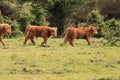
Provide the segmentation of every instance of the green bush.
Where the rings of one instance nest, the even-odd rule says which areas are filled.
[[[34,22],[35,17],[31,12],[32,9],[31,4],[32,3],[26,3],[28,2],[24,3],[23,5],[18,5],[15,9],[13,14],[12,15],[13,19],[17,21],[18,22],[20,26],[20,30],[24,32],[27,25],[31,23],[33,20]]]
[[[92,25],[97,27],[98,29],[99,35],[98,33],[97,37],[103,37],[103,34],[102,29],[104,29],[105,24],[103,19],[104,17],[100,14],[98,10],[94,10],[92,11],[88,14],[87,21],[87,25]]]
[[[119,21],[115,19],[111,19],[105,22],[104,22],[103,18],[100,14],[98,10],[94,10],[88,14],[87,24],[89,25],[93,25],[97,27],[98,29],[99,35],[96,37],[104,37],[107,41],[108,39],[108,43],[112,45],[120,46],[120,21]]]
[[[22,32],[20,30],[20,26],[17,21],[13,21],[11,25],[12,29],[12,37],[17,37],[22,36]]]
[[[104,30],[105,34],[104,32],[105,38],[105,40],[106,38],[111,45],[115,45],[120,46],[120,21],[117,20],[113,18],[114,19],[111,19],[105,22],[105,26],[106,25]]]
[[[49,23],[46,19],[47,14],[45,10],[42,6],[34,4],[32,6],[32,10],[31,11],[32,13],[35,17],[32,23],[34,25],[48,25]]]
[[[1,10],[0,12],[0,23],[3,23],[4,21],[4,19],[2,15],[1,14]]]

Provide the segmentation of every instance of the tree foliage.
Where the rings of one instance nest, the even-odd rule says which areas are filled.
[[[50,18],[50,22],[51,24],[49,25],[53,26],[58,27],[58,34],[61,35],[63,33],[64,29],[65,27],[66,29],[66,18],[68,18],[70,16],[71,12],[71,3],[68,3],[70,2],[63,0],[59,0],[61,1],[55,1],[54,5],[49,9],[49,13],[51,14]]]
[[[31,23],[34,25],[48,25],[49,24],[47,20],[46,19],[47,14],[44,8],[42,8],[42,6],[37,5],[33,4],[32,7],[33,7],[32,12],[32,13],[35,17],[34,21]]]
[[[34,16],[31,12],[32,6],[31,8],[31,3],[25,3],[21,5],[19,5],[13,9],[15,9],[15,10],[13,14],[12,15],[13,20],[19,21],[18,22],[20,25],[20,29],[21,31],[25,31],[25,27],[29,24],[34,20]]]
[[[114,18],[116,19],[120,19],[120,14],[119,16],[120,12],[120,7],[119,9],[120,5],[120,1],[118,0],[97,0],[97,6],[99,9],[101,14],[104,15],[105,19],[106,20]]]

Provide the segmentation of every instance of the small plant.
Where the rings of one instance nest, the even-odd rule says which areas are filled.
[[[105,22],[105,24],[106,26],[104,30],[105,39],[109,40],[108,41],[108,43],[112,44],[110,45],[120,46],[120,21],[117,21],[116,19],[112,19]]]

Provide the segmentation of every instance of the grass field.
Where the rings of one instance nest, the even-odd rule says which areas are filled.
[[[23,45],[23,38],[18,38],[16,39],[5,39],[5,40],[7,44],[7,48],[3,48],[3,47],[0,43],[0,80],[120,80],[120,47],[110,46],[104,46],[103,42],[99,40],[97,40],[90,46],[88,46],[86,41],[84,40],[77,40],[74,42],[75,46],[76,47],[71,47],[69,44],[63,45],[63,38],[57,38],[59,39],[53,38],[55,39],[49,39],[48,44],[51,46],[49,47],[39,47],[39,43],[43,40],[39,38],[35,40],[37,45],[32,45],[29,40],[28,44],[27,42],[27,45]]]

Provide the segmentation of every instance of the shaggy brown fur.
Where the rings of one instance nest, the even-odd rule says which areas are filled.
[[[5,48],[6,44],[2,37],[4,35],[10,34],[9,35],[11,34],[11,26],[8,24],[0,24],[0,41]]]
[[[43,26],[34,26],[30,25],[26,27],[25,36],[24,44],[26,44],[26,42],[30,39],[33,44],[35,45],[34,38],[35,37],[42,37],[44,41],[40,44],[42,45],[47,44],[47,41],[50,36],[56,36],[57,34],[57,28],[52,27],[51,29],[51,27]]]
[[[81,39],[79,38],[83,39],[86,39],[88,43],[88,45],[91,45],[90,41],[90,37],[92,34],[96,35],[94,34],[98,34],[97,29],[97,28],[93,26],[88,26],[90,27],[80,28],[66,28],[64,32],[65,37],[64,42],[64,44],[66,44],[68,40],[71,46],[74,46],[73,41],[76,39]]]

